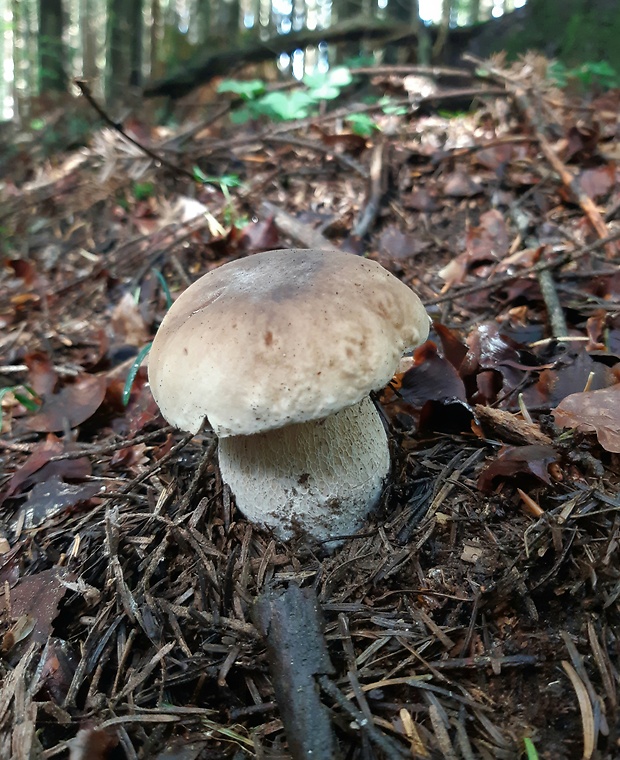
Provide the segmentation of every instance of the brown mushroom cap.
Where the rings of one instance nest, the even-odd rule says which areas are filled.
[[[166,315],[156,335],[149,357],[149,378],[153,394],[166,420],[183,430],[197,432],[206,416],[217,436],[248,435],[327,416],[356,403],[373,390],[384,387],[396,371],[402,353],[426,340],[430,323],[421,301],[410,289],[376,262],[342,252],[292,249],[260,253],[224,265],[204,275],[179,297]]]

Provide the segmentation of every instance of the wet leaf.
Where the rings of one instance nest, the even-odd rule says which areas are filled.
[[[552,413],[557,425],[566,428],[573,428],[582,433],[595,433],[601,446],[609,452],[620,453],[620,383],[610,387],[591,391],[578,393],[567,396]]]
[[[594,168],[586,169],[579,175],[579,183],[581,188],[587,195],[596,200],[606,196],[616,184],[615,167],[612,163]]]
[[[35,621],[33,617],[28,614],[24,614],[16,620],[16,621],[4,635],[2,641],[2,652],[7,653],[18,643],[31,634],[35,627]]]
[[[63,703],[69,690],[78,662],[78,657],[69,642],[52,636],[48,641],[42,654],[39,669],[39,689],[51,698],[57,704]]]
[[[579,352],[572,352],[558,361],[553,369],[543,369],[536,384],[524,390],[523,394],[525,402],[528,407],[544,407],[553,408],[569,395],[582,392],[588,383],[591,390],[598,390],[614,384],[617,380],[612,369],[601,362],[595,360],[584,350]]]
[[[436,332],[440,339],[444,356],[455,369],[459,370],[469,350],[454,331],[439,322],[433,322],[433,330]]]
[[[280,238],[278,230],[274,222],[273,216],[270,216],[257,222],[252,222],[244,226],[239,236],[238,244],[241,249],[248,252],[252,252],[263,251],[277,248],[280,244]]]
[[[26,501],[19,510],[19,514],[24,516],[24,528],[29,529],[37,527],[52,517],[68,509],[97,495],[101,490],[101,484],[92,482],[79,485],[70,484],[64,481],[56,472],[42,482],[37,483],[29,493]]]
[[[64,568],[52,568],[20,579],[10,591],[10,610],[12,618],[16,620],[23,616],[29,616],[35,621],[31,631],[25,639],[30,642],[45,643],[52,630],[52,624],[58,613],[58,605],[68,590],[62,581],[70,576]]]
[[[466,237],[466,248],[465,255],[469,265],[487,261],[498,261],[508,254],[509,242],[504,216],[498,211],[493,209],[481,214],[479,225],[469,228]]]
[[[414,234],[401,232],[396,225],[391,225],[384,229],[380,234],[377,246],[378,253],[381,260],[394,261],[398,261],[404,259],[411,259],[429,248],[429,243],[421,240],[419,236]]]
[[[0,504],[6,499],[20,494],[34,483],[42,482],[56,474],[64,479],[79,480],[91,474],[91,466],[88,457],[81,457],[77,459],[65,459],[50,463],[50,459],[63,453],[65,449],[64,442],[50,434],[46,440],[36,445],[34,450],[24,464],[15,471],[8,482],[7,487],[0,497]]]
[[[59,432],[69,428],[73,428],[81,424],[92,416],[102,403],[106,390],[106,380],[103,376],[83,374],[72,383],[67,385],[58,393],[45,398],[39,413],[24,422],[27,429],[39,432]]]
[[[504,478],[514,478],[518,476],[529,476],[550,485],[551,481],[548,471],[549,465],[557,461],[557,455],[554,449],[549,446],[533,444],[519,447],[508,447],[502,450],[494,461],[489,464],[481,473],[478,480],[478,487],[481,491],[490,492],[494,487],[494,480],[499,477]]]
[[[456,370],[448,360],[438,355],[436,344],[432,341],[428,341],[413,352],[414,364],[403,376],[401,383],[400,393],[404,401],[414,407],[421,408],[428,400],[437,400],[451,398],[459,399],[464,401],[466,397],[464,385]]]
[[[41,396],[49,395],[53,393],[56,387],[58,380],[58,375],[54,369],[50,358],[47,354],[40,352],[34,352],[24,356],[24,362],[28,368],[28,383],[37,394]]]

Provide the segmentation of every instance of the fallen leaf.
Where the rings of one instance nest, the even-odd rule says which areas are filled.
[[[461,198],[465,198],[472,197],[481,193],[483,188],[480,183],[475,180],[466,172],[461,170],[457,170],[445,178],[443,190],[446,196]]]
[[[529,445],[517,447],[507,447],[500,452],[494,461],[489,464],[481,473],[478,480],[478,488],[482,491],[488,492],[494,489],[494,479],[498,477],[507,478],[512,478],[518,475],[531,476],[547,484],[552,483],[548,471],[548,466],[557,460],[557,455],[553,447],[541,445]]]
[[[413,210],[423,212],[429,212],[436,211],[439,207],[436,201],[435,195],[430,193],[426,188],[415,188],[412,192],[402,196],[401,201],[404,207]]]
[[[111,317],[111,323],[114,336],[114,341],[115,345],[119,345],[142,346],[149,340],[149,331],[141,313],[139,307],[131,293],[127,292],[122,297],[113,310]]]
[[[468,229],[466,234],[465,251],[461,253],[438,272],[439,276],[445,281],[444,292],[455,284],[462,283],[467,273],[472,266],[484,263],[501,261],[509,252],[509,240],[503,215],[498,211],[493,209],[481,215],[479,224]]]
[[[469,350],[467,346],[463,343],[455,332],[441,323],[437,322],[433,322],[433,329],[437,334],[440,339],[444,356],[456,370],[459,370]]]
[[[24,356],[24,362],[28,368],[28,385],[40,396],[45,396],[53,393],[59,378],[53,367],[50,357],[46,354],[42,352],[33,352]]]
[[[24,639],[31,634],[35,627],[35,620],[29,614],[24,614],[18,618],[8,631],[4,635],[2,641],[2,652],[6,653],[10,651],[16,644]]]
[[[54,637],[50,637],[42,654],[38,670],[39,675],[38,688],[43,691],[57,704],[63,703],[69,690],[79,659],[71,646],[67,641]]]
[[[0,504],[8,498],[19,495],[34,483],[43,482],[55,474],[65,479],[74,480],[80,480],[91,474],[91,466],[88,458],[68,459],[49,462],[50,459],[61,454],[65,451],[65,443],[51,434],[45,440],[36,445],[30,456],[23,465],[14,472],[9,481],[5,490],[0,496]]]
[[[45,643],[52,630],[52,624],[58,613],[58,605],[68,590],[62,581],[69,574],[62,568],[51,568],[33,575],[27,576],[19,580],[11,590],[9,599],[4,592],[4,606],[10,601],[10,615],[14,621],[26,615],[34,619],[34,624],[27,638],[28,642]]]
[[[390,225],[380,233],[377,248],[378,254],[381,260],[396,261],[413,258],[428,248],[430,244],[420,239],[419,235],[401,232],[396,225]]]
[[[90,726],[79,730],[74,738],[70,740],[69,744],[70,750],[69,760],[106,760],[109,756],[109,751],[118,745],[118,739],[108,730]]]
[[[274,249],[280,245],[280,238],[278,230],[274,222],[273,216],[270,216],[257,222],[253,222],[245,226],[239,235],[238,244],[240,249],[247,252],[253,252]]]
[[[83,374],[77,377],[75,381],[67,385],[58,393],[44,398],[43,404],[39,412],[25,421],[24,425],[28,430],[40,432],[58,432],[63,431],[67,428],[73,428],[81,424],[92,416],[102,403],[106,390],[106,380],[103,376]]]
[[[26,501],[20,508],[18,520],[23,515],[23,528],[30,529],[37,527],[52,517],[82,502],[86,501],[101,492],[101,484],[92,482],[76,485],[67,483],[57,474],[53,474],[42,482],[37,483],[28,494]]]
[[[464,385],[456,370],[448,360],[438,355],[437,347],[435,343],[429,340],[415,350],[413,356],[414,364],[402,377],[400,392],[403,400],[415,407],[420,407],[429,400],[437,400],[449,398],[456,398],[464,401],[466,397]]]
[[[586,169],[579,175],[579,183],[582,190],[591,198],[595,200],[599,199],[607,195],[616,184],[615,167],[612,163],[592,168]]]
[[[595,433],[600,444],[606,451],[620,453],[620,384],[616,384],[607,388],[572,394],[563,399],[556,409],[552,413],[557,425],[564,428],[573,428],[582,433]]]
[[[504,216],[498,211],[493,209],[481,214],[479,225],[468,228],[466,236],[466,248],[465,255],[469,265],[486,261],[498,261],[504,258],[509,250],[509,241]]]

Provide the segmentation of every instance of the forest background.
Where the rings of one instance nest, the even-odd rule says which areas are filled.
[[[243,64],[248,52],[259,43],[270,54],[269,63],[260,73],[273,78],[289,73],[301,80],[304,74],[324,73],[332,64],[344,62],[457,63],[463,50],[485,57],[500,49],[512,55],[534,48],[569,65],[604,61],[606,76],[620,69],[620,51],[615,42],[620,34],[620,15],[612,0],[531,0],[526,5],[525,0],[0,0],[0,55],[4,72],[0,85],[0,118],[6,120],[39,117],[61,101],[63,94],[78,94],[71,84],[73,78],[86,78],[93,93],[111,105],[137,105],[145,82],[157,81],[171,74],[200,68],[200,63],[221,52],[236,53],[228,62],[229,74]],[[174,97],[186,91],[174,86],[166,92]],[[345,41],[337,48],[329,40]],[[42,128],[43,122],[34,122],[31,126]],[[191,86],[201,84],[200,77]]]

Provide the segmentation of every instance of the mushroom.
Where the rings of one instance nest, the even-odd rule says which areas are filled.
[[[426,340],[430,321],[419,298],[404,284],[376,262],[335,250],[291,250],[262,252],[224,265],[201,277],[180,296],[167,313],[155,337],[149,357],[149,379],[154,397],[167,422],[196,434],[206,417],[219,440],[219,471],[235,497],[238,508],[251,521],[273,529],[280,538],[290,538],[297,528],[321,540],[356,532],[379,499],[390,467],[387,435],[369,392],[383,388],[393,375],[404,352]]]

